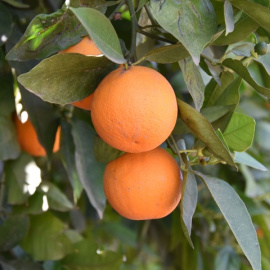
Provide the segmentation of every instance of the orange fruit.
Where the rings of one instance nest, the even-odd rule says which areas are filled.
[[[42,145],[40,144],[35,130],[32,124],[29,119],[24,123],[22,123],[20,119],[17,117],[15,117],[15,124],[17,132],[17,137],[22,150],[34,156],[46,156],[46,152]],[[53,148],[53,152],[57,152],[59,150],[60,146],[60,128],[58,128],[55,139],[54,147]]]
[[[115,148],[126,152],[137,153],[148,151],[157,147],[166,140],[171,133],[176,123],[178,111],[176,97],[173,89],[165,77],[153,69],[147,67],[137,66],[131,67],[127,70],[122,66],[107,75],[101,82],[95,91],[92,103],[91,112],[92,121],[95,128],[100,137],[107,143]]]
[[[172,212],[176,207],[181,199],[182,183],[182,176],[177,163],[171,155],[165,150],[161,148],[157,148],[148,152],[133,154],[135,153],[127,153],[120,157],[108,163],[105,169],[103,180],[105,194],[110,205],[121,215],[129,219],[136,220],[158,219],[166,216]]]
[[[93,41],[88,37],[84,37],[80,42],[64,50],[59,52],[60,53],[79,53],[85,55],[91,55],[96,56],[102,54],[102,52],[98,49]],[[91,110],[91,103],[93,95],[93,93],[84,99],[77,101],[71,104],[73,105],[80,108],[87,110]]]

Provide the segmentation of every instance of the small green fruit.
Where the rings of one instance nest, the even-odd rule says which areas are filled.
[[[256,44],[254,48],[254,51],[259,55],[264,55],[268,53],[268,46],[266,42],[260,42]]]

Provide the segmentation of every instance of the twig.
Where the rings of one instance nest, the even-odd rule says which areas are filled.
[[[139,33],[149,37],[153,39],[159,40],[164,42],[172,44],[176,44],[177,43],[176,41],[168,40],[168,39],[157,36],[142,30],[140,27],[138,30]]]

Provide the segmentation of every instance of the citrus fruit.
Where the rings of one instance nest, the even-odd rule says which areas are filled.
[[[171,133],[175,125],[177,118],[177,103],[174,91],[170,84],[165,77],[153,69],[146,67],[136,66],[126,69],[122,66],[107,75],[101,82],[95,91],[92,103],[91,112],[92,121],[95,128],[100,137],[107,143],[115,148],[126,152],[135,153],[143,152],[151,150],[163,143]]]
[[[136,220],[158,219],[166,216],[172,212],[176,207],[181,199],[182,183],[182,178],[180,170],[177,163],[171,155],[165,150],[161,148],[142,153],[126,153],[122,156],[108,163],[105,169],[103,179],[104,191],[108,201],[113,208],[121,215],[129,219]]]
[[[102,54],[102,52],[98,49],[93,41],[88,37],[84,37],[80,42],[64,50],[59,52],[60,53],[79,53],[85,55],[89,55],[96,56]],[[93,97],[93,93],[86,97],[87,98],[71,103],[75,106],[86,110],[91,110],[91,102]]]
[[[37,135],[35,130],[32,124],[29,119],[24,123],[22,123],[20,119],[17,117],[15,117],[15,124],[17,133],[17,137],[22,150],[34,156],[46,156],[46,152],[42,145],[39,143]],[[57,152],[59,150],[60,146],[60,128],[58,128],[55,139],[54,147],[53,148],[53,152]]]
[[[259,42],[255,45],[254,50],[258,55],[264,55],[268,53],[268,46],[266,42]]]

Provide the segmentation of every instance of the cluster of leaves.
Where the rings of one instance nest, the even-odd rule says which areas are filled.
[[[91,0],[51,1],[25,1],[1,0],[0,5],[0,60],[1,89],[0,94],[0,165],[1,193],[0,264],[4,270],[31,269],[61,270],[108,269],[159,269],[163,268],[172,269],[251,269],[269,269],[270,234],[266,228],[269,221],[269,174],[264,172],[270,164],[268,154],[270,142],[269,108],[270,86],[270,53],[259,55],[255,47],[258,42],[270,40],[269,0],[229,0],[221,1],[209,0],[191,1],[160,0],[120,1]],[[119,64],[146,65],[157,69],[166,76],[173,86],[178,97],[179,119],[167,145],[178,160],[183,170],[184,181],[181,205],[171,216],[158,221],[133,222],[122,219],[108,205],[105,212],[106,201],[102,186],[102,176],[105,163],[123,154],[109,146],[96,135],[88,113],[72,107],[70,103],[84,98],[91,94],[102,79]],[[19,110],[21,105],[27,112],[47,153],[49,158],[34,158],[20,151],[12,118],[15,109]],[[105,56],[94,57],[77,54],[57,54],[57,52],[77,43],[85,35],[89,35]],[[52,150],[55,134],[61,124],[61,152],[53,155]],[[115,11],[121,11],[122,20],[115,20]],[[255,135],[255,143],[251,146]],[[255,134],[255,119],[257,123]]]

